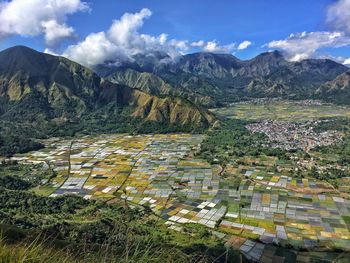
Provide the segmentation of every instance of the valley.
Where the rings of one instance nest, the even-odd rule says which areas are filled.
[[[223,117],[241,119],[254,121],[263,120],[288,121],[291,122],[302,122],[323,119],[341,117],[350,117],[350,108],[344,104],[344,106],[335,104],[327,103],[316,100],[299,100],[295,101],[278,98],[261,98],[259,99],[253,99],[241,102],[233,103],[226,107],[210,109],[211,111]]]
[[[350,0],[296,1],[228,1],[103,1],[69,0],[0,0],[0,263],[350,263]]]
[[[337,119],[329,119],[325,122],[324,106],[310,101],[306,103],[278,102],[279,104],[263,102],[270,115],[266,115],[255,109],[262,114],[253,121],[248,117],[253,104],[248,106],[246,112],[238,105],[238,110],[245,120],[232,120],[235,129],[223,127],[203,135],[186,134],[142,135],[112,134],[88,135],[70,139],[52,138],[40,142],[45,145],[45,149],[24,154],[17,154],[10,160],[29,165],[41,165],[43,169],[52,171],[52,176],[33,189],[36,194],[52,197],[67,195],[78,195],[87,200],[102,200],[108,203],[121,203],[131,208],[151,211],[169,231],[184,232],[187,227],[202,225],[223,242],[240,251],[250,260],[262,262],[273,262],[279,259],[289,262],[298,262],[302,259],[316,260],[327,255],[330,260],[341,255],[331,251],[341,250],[346,252],[350,244],[350,232],[349,217],[350,211],[348,165],[340,162],[341,157],[334,154],[333,161],[323,147],[345,144],[348,133]],[[269,140],[259,133],[259,126],[249,132],[249,125],[254,125],[271,116],[276,116],[276,120],[291,123],[304,123],[321,133],[323,123],[335,121],[339,125],[329,125],[344,134],[330,143],[307,149],[297,147],[297,151],[287,148],[265,152],[265,147],[269,147]],[[339,174],[331,180],[322,179],[323,173]],[[339,115],[331,117],[347,116],[347,107],[342,107],[343,111],[333,111]],[[253,140],[247,142],[247,147],[239,144],[242,138],[247,136]],[[295,115],[290,109],[299,107],[309,107],[303,112],[295,109]],[[293,126],[296,131],[303,129],[303,124]],[[223,132],[228,139],[222,141],[218,139]],[[216,148],[206,148],[213,139]],[[307,255],[301,251],[306,250],[318,251]],[[281,108],[280,103],[287,104],[289,109]],[[236,134],[225,134],[226,129]],[[223,112],[227,115],[227,109],[217,109]],[[301,131],[299,137],[308,135]],[[237,153],[244,148],[247,152]],[[291,112],[289,119],[286,110]]]
[[[189,54],[167,64],[157,65],[156,60],[144,67],[138,64],[128,65],[101,64],[90,69],[65,58],[42,53],[23,46],[18,46],[0,52],[0,155],[2,159],[0,167],[0,228],[6,231],[15,228],[6,238],[24,240],[29,244],[42,235],[43,240],[49,236],[51,241],[50,250],[64,243],[64,250],[74,261],[87,259],[84,252],[87,246],[92,252],[90,262],[96,262],[95,256],[113,258],[112,262],[119,262],[114,255],[124,256],[120,262],[136,262],[141,253],[144,257],[138,262],[161,262],[165,256],[169,262],[289,262],[312,262],[327,258],[327,262],[349,256],[350,238],[350,128],[349,124],[350,110],[347,96],[337,104],[332,104],[338,93],[327,86],[340,74],[342,89],[347,89],[346,67],[330,60],[306,60],[302,63],[288,61],[277,51],[264,53],[248,61],[239,60],[231,55],[208,53]],[[289,72],[289,80],[285,81],[282,69]],[[334,95],[323,97],[328,91]],[[129,260],[130,252],[134,260]],[[322,84],[322,93],[318,88]]]

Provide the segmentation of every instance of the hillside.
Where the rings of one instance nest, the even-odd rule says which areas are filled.
[[[345,104],[349,104],[350,102],[350,71],[348,71],[336,77],[334,80],[327,82],[318,89],[317,88],[316,95],[317,95],[321,98],[327,98],[328,101]]]
[[[153,95],[158,95],[176,93],[175,89],[171,85],[167,83],[163,80],[155,75],[147,72],[139,72],[135,70],[129,68],[124,70],[117,71],[112,74],[108,76],[108,80],[114,83],[122,84],[130,87],[139,89]]]
[[[106,67],[101,66],[95,69],[100,76],[105,77],[109,81],[114,83],[119,84],[125,85],[133,88],[141,90],[149,94],[158,96],[162,96],[166,95],[182,97],[192,101],[197,104],[203,104],[205,105],[210,104],[211,100],[209,96],[202,95],[191,90],[192,84],[190,83],[187,85],[172,85],[165,81],[163,79],[152,73],[146,72],[142,72],[135,70],[131,68],[119,69],[115,69],[109,72],[107,66],[107,71],[103,71]]]
[[[187,119],[178,112],[173,112],[180,104],[184,112],[190,111],[199,118],[194,121],[200,126],[206,125],[214,118],[208,113],[202,114],[204,111],[191,104],[183,102],[179,99],[153,97],[144,92],[135,90],[126,86],[131,83],[126,82],[121,85],[111,84],[103,80],[90,70],[67,59],[37,52],[25,47],[14,47],[0,53],[0,95],[3,102],[1,118],[9,119],[14,116],[19,117],[18,113],[28,115],[33,115],[34,111],[46,119],[58,118],[71,120],[105,106],[103,102],[111,103],[119,108],[131,107],[132,116],[141,116],[150,120],[173,123],[179,121],[184,124],[194,123],[192,119]],[[166,106],[168,110],[158,109],[155,104],[148,110],[143,107],[150,106],[139,102],[145,100],[156,102],[162,101],[159,105]],[[139,114],[140,110],[153,116],[153,117],[143,114]],[[157,82],[153,86],[158,88],[162,83]],[[108,97],[114,97],[114,100],[102,100]],[[154,117],[162,114],[162,118]],[[143,89],[147,92],[158,93]],[[143,88],[140,84],[136,88]],[[167,85],[163,83],[165,90]],[[179,117],[174,119],[174,115]]]
[[[182,126],[192,126],[193,128],[204,127],[208,127],[216,121],[214,115],[190,102],[178,97],[163,97],[153,96],[140,90],[130,88],[126,86],[115,84],[108,82],[103,82],[102,85],[103,90],[100,96],[100,103],[102,102],[101,106],[105,104],[119,105],[131,107],[132,111],[131,116],[140,118],[146,121],[156,122],[164,124],[174,124]],[[118,87],[117,92],[116,87]]]

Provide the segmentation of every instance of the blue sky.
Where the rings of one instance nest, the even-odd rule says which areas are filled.
[[[15,45],[26,45],[41,51],[64,55],[84,64],[94,64],[106,59],[128,58],[138,52],[149,52],[153,49],[170,53],[174,56],[186,53],[201,51],[232,53],[242,59],[248,59],[262,52],[277,49],[281,50],[289,60],[299,60],[311,57],[329,57],[344,63],[350,57],[350,0],[234,0],[179,0],[175,1],[147,0],[98,0],[94,1],[72,0],[65,0],[66,4],[51,5],[56,1],[42,0],[20,0],[0,1],[0,50]],[[111,29],[114,21],[120,22],[113,31]],[[49,8],[49,11],[37,10],[40,6]],[[116,36],[124,35],[125,39],[113,37],[112,33]],[[159,36],[167,34],[166,41]],[[92,35],[94,41],[85,41]],[[122,18],[125,13],[129,13],[129,17]],[[105,48],[96,50],[96,46],[102,46]],[[28,15],[35,17],[29,21]],[[239,46],[245,40],[246,45]],[[98,36],[93,34],[102,33]]]

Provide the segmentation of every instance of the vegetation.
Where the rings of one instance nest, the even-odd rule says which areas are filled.
[[[249,122],[242,120],[231,119],[223,122],[221,127],[208,133],[208,138],[202,143],[200,155],[211,163],[218,163],[224,165],[230,160],[236,159],[233,157],[254,156],[256,157],[261,155],[272,156],[276,156],[283,160],[288,158],[284,150],[267,147],[263,146],[267,143],[265,135],[258,133],[250,133],[245,127]]]
[[[25,129],[22,129],[21,125],[10,124],[7,122],[0,122],[0,156],[10,156],[16,153],[23,153],[34,150],[37,150],[43,147],[43,145],[32,138],[35,137],[35,130],[29,131]],[[30,133],[34,133],[31,136]]]
[[[349,125],[350,123],[350,118],[340,117],[339,118],[335,118],[325,121],[323,121],[317,124],[314,128],[314,130],[318,132],[322,132],[330,130],[335,130],[339,131],[348,132],[350,127]]]
[[[8,162],[3,161],[0,165],[0,187],[3,188],[13,190],[27,190],[31,188],[40,184],[43,180],[47,180],[56,175],[51,171],[43,171],[42,165],[28,165],[18,164],[17,161],[6,161]]]
[[[331,183],[333,186],[338,187],[339,181],[338,179],[350,176],[350,175],[347,169],[341,169],[341,167],[348,167],[350,164],[350,137],[348,134],[342,142],[336,145],[315,148],[310,154],[313,156],[316,156],[316,161],[321,164],[330,166],[328,168],[322,171],[318,171],[317,167],[313,166],[309,172],[308,175],[314,178]],[[320,126],[316,128],[322,130],[329,127],[333,127],[333,129],[340,129],[344,131],[348,131],[347,120],[337,120],[325,124]],[[333,156],[332,160],[329,156]]]
[[[338,187],[338,179],[345,177],[348,177],[349,175],[348,173],[342,170],[334,168],[330,168],[325,171],[318,171],[316,167],[313,166],[309,172],[309,176],[317,179],[321,181],[325,181],[333,185],[333,186]]]
[[[325,147],[319,147],[315,149],[315,152],[318,152],[322,154],[328,155],[333,154],[331,155],[337,156],[335,162],[340,165],[346,166],[350,165],[350,136],[346,136],[343,141],[343,142],[336,145],[329,146]],[[328,160],[323,160],[326,162],[331,162]]]
[[[131,117],[126,109],[122,113],[109,105],[95,112],[85,114],[78,119],[62,123],[51,121],[42,121],[38,120],[29,122],[21,121],[22,123],[6,121],[0,119],[0,156],[11,156],[17,153],[24,153],[29,151],[38,150],[44,146],[37,140],[52,137],[72,137],[78,134],[116,133],[128,133],[132,134],[145,133],[158,133],[181,132],[203,132],[206,128],[191,124],[184,124],[150,121],[146,121],[138,117]]]

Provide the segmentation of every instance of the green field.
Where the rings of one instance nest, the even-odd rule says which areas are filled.
[[[330,104],[314,105],[306,105],[292,101],[273,101],[269,102],[260,103],[234,104],[227,107],[212,109],[210,110],[218,115],[223,117],[247,120],[257,120],[270,119],[284,121],[306,121],[324,118],[345,117],[350,117],[350,108],[348,107]]]

